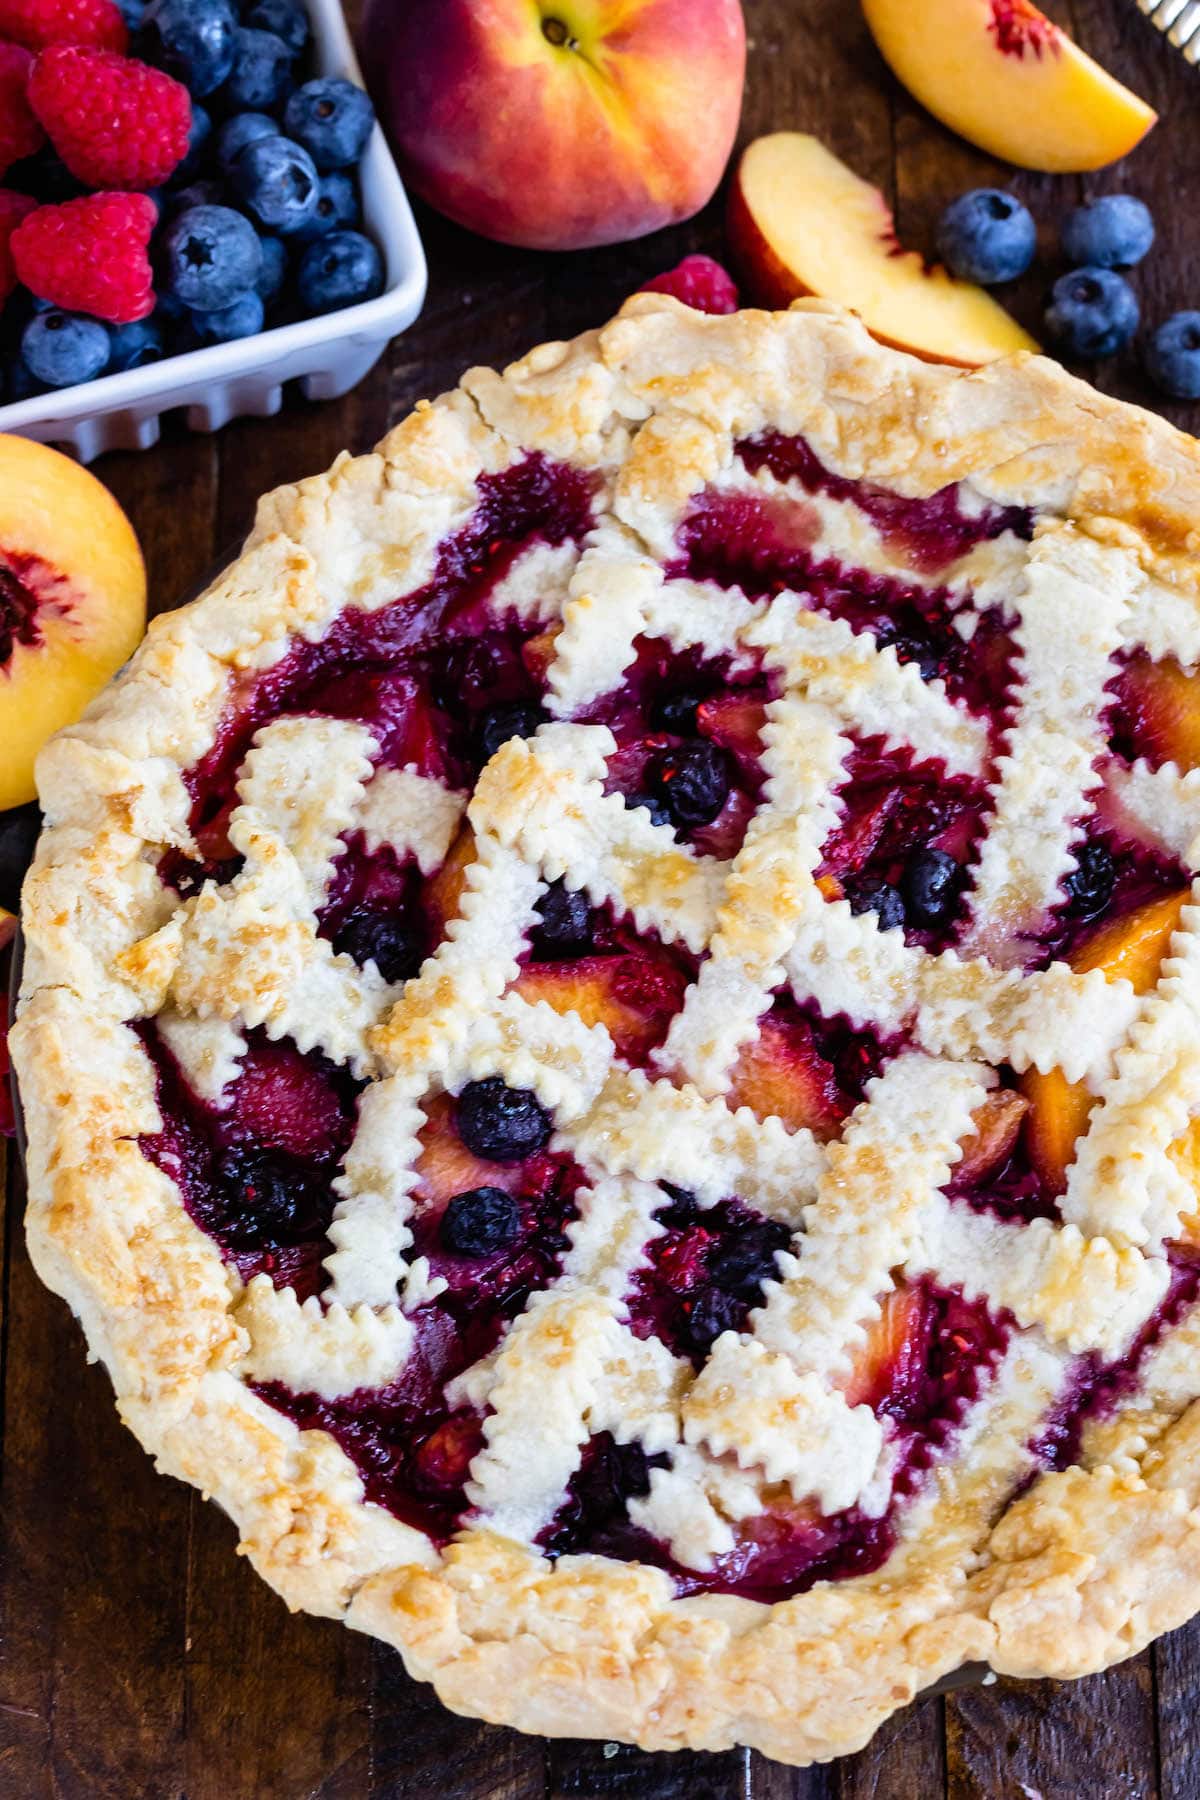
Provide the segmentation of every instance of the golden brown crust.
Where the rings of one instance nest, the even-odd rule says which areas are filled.
[[[330,783],[298,849],[271,812],[276,774],[242,784],[250,873],[232,910],[204,896],[180,909],[153,873],[162,849],[188,844],[185,770],[204,752],[238,679],[277,660],[295,635],[318,636],[345,605],[374,607],[427,580],[438,543],[472,512],[477,478],[533,448],[601,471],[606,508],[579,570],[539,570],[559,592],[560,651],[552,685],[567,714],[625,627],[706,633],[702,598],[660,593],[655,574],[689,495],[728,469],[730,441],[768,428],[804,434],[829,467],[919,496],[964,479],[986,500],[1040,507],[1055,525],[1034,547],[1024,649],[1051,654],[1053,622],[1036,585],[1113,576],[1118,599],[1089,642],[1063,650],[1090,679],[1126,630],[1191,664],[1200,656],[1200,449],[1158,419],[1101,397],[1039,358],[962,373],[877,347],[853,320],[818,303],[712,320],[657,296],[638,296],[601,332],[535,350],[503,375],[474,369],[455,393],[416,411],[371,454],[265,498],[246,552],[197,605],[157,622],[130,667],[40,763],[47,828],[25,893],[26,977],[13,1043],[29,1134],[29,1248],[42,1278],[69,1301],[113,1378],[121,1414],[161,1465],[211,1494],[235,1519],[252,1562],[289,1602],[386,1638],[452,1708],[531,1731],[713,1750],[738,1741],[797,1764],[856,1750],[891,1711],[966,1661],[1017,1674],[1078,1675],[1128,1655],[1200,1608],[1200,1384],[1172,1365],[1093,1434],[1093,1461],[1037,1480],[1004,1510],[1072,1351],[1126,1340],[1162,1294],[1161,1243],[1196,1198],[1189,1182],[1111,1181],[1082,1167],[1061,1233],[958,1245],[962,1258],[1016,1274],[1012,1299],[1022,1326],[952,1465],[936,1470],[883,1570],[768,1606],[717,1595],[680,1600],[662,1571],[588,1556],[549,1561],[500,1529],[473,1528],[444,1553],[373,1504],[332,1437],[298,1429],[244,1385],[259,1329],[279,1356],[306,1323],[239,1282],[135,1142],[160,1124],[149,1063],[123,1021],[168,1007],[204,1026],[196,1063],[218,1091],[240,1027],[263,1021],[391,1083],[394,1147],[433,1056],[446,1087],[509,1061],[558,1109],[597,1187],[617,1182],[635,1240],[663,1154],[697,1157],[696,1180],[756,1182],[753,1203],[808,1229],[809,1251],[759,1312],[752,1358],[734,1343],[733,1383],[754,1382],[761,1399],[732,1416],[716,1382],[681,1399],[676,1374],[649,1364],[635,1372],[646,1420],[670,1417],[722,1509],[741,1475],[767,1467],[797,1492],[854,1493],[879,1444],[824,1378],[897,1263],[945,1265],[926,1197],[943,1182],[992,1062],[1067,1067],[1100,1095],[1106,1159],[1147,1144],[1159,1161],[1200,1104],[1185,1032],[1200,985],[1200,912],[1189,910],[1161,991],[1139,1012],[1126,986],[1049,970],[1024,987],[1000,965],[891,958],[835,908],[806,912],[807,847],[787,834],[802,800],[785,796],[763,818],[760,843],[715,873],[589,799],[588,746],[569,724],[498,756],[471,806],[480,849],[463,904],[458,958],[435,959],[402,996],[321,956],[309,896],[368,777],[354,729],[286,746]],[[577,829],[593,892],[617,891],[723,971],[717,1006],[701,982],[672,1043],[691,1084],[681,1091],[612,1070],[594,1034],[503,1011],[506,949],[493,915],[528,910],[563,816]],[[722,1076],[764,990],[809,968],[811,931],[821,935],[828,1001],[911,1023],[918,1051],[836,1155],[724,1108]],[[545,1356],[622,1358],[602,1296],[623,1252],[579,1235],[571,1254],[588,1267],[588,1304],[553,1298],[512,1333],[499,1377],[516,1394]],[[343,1340],[387,1348],[405,1321],[372,1295],[349,1228],[332,1258],[334,1322],[312,1379],[338,1380]],[[747,603],[736,629],[785,670],[821,668],[829,719],[863,672],[854,645],[775,625]],[[886,664],[871,671],[922,743],[968,770],[979,751],[966,721]],[[776,717],[776,755],[823,791],[840,754],[834,724],[820,747],[812,701]],[[1141,805],[1165,840],[1196,834],[1192,790],[1136,771]],[[1067,826],[1040,859],[1009,855],[995,892],[1029,906],[1066,865]],[[840,1445],[815,1473],[770,1421],[808,1411]],[[1089,719],[1045,712],[1024,721],[1090,753]],[[406,832],[421,795],[375,795],[373,817]],[[459,1043],[456,1022],[468,1000],[495,1019],[494,1037]],[[510,1467],[497,1431],[478,1474],[481,1494]],[[320,986],[320,1018],[294,997],[298,970]],[[797,1375],[777,1346],[797,1341],[819,1376]],[[980,901],[979,945],[990,954],[1000,929]],[[435,864],[447,841],[435,831],[410,846]],[[1016,776],[996,816],[1030,803]],[[755,855],[793,877],[764,887]],[[881,1229],[879,1196],[900,1196]],[[971,579],[1001,579],[982,557]],[[604,1174],[587,1163],[603,1138]]]

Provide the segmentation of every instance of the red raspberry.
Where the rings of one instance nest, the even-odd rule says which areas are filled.
[[[29,101],[65,165],[78,180],[94,188],[147,189],[164,183],[187,153],[192,107],[186,88],[166,74],[143,63],[106,51],[59,44],[40,52],[29,81]]]
[[[38,150],[44,141],[44,134],[31,108],[27,93],[33,59],[28,51],[14,44],[0,42],[0,175],[4,174],[12,164]]]
[[[668,293],[692,308],[714,314],[736,313],[740,304],[738,289],[728,271],[711,257],[701,254],[687,256],[675,267],[645,283],[639,291]]]
[[[0,36],[36,51],[54,43],[84,44],[120,52],[127,48],[128,35],[123,17],[115,0],[0,0]]]
[[[0,187],[0,305],[10,295],[17,283],[17,278],[10,247],[12,233],[23,218],[36,207],[37,203],[32,197]]]
[[[52,206],[37,207],[13,232],[10,242],[18,277],[35,295],[65,309],[87,313],[112,323],[127,323],[146,317],[155,306],[148,246],[158,216],[154,202],[145,194],[99,193]]]

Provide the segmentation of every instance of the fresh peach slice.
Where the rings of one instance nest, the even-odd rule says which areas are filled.
[[[965,1142],[963,1157],[954,1167],[953,1180],[965,1184],[980,1180],[997,1168],[1009,1157],[1014,1149],[1030,1104],[1026,1096],[1011,1089],[1000,1089],[991,1092],[973,1116],[977,1132]]]
[[[832,1067],[817,1051],[810,1030],[804,1021],[784,1021],[769,1017],[763,1022],[756,1040],[744,1045],[733,1071],[732,1084],[725,1098],[731,1107],[747,1106],[759,1117],[775,1116],[791,1129],[807,1128],[824,1140],[836,1135],[847,1110]]]
[[[1070,958],[1071,965],[1079,974],[1100,968],[1109,980],[1128,979],[1140,995],[1153,988],[1190,891],[1185,890],[1148,903],[1137,910],[1101,926]],[[1062,1193],[1078,1139],[1085,1132],[1094,1097],[1083,1083],[1073,1084],[1057,1069],[1043,1074],[1032,1068],[1021,1077],[1020,1088],[1031,1107],[1026,1140],[1031,1161],[1053,1193]]]
[[[143,561],[133,529],[110,493],[79,465],[49,447],[21,438],[0,434],[0,747],[0,812],[35,798],[34,761],[46,739],[74,721],[136,647],[145,627],[146,587]]]
[[[682,1005],[687,978],[677,966],[663,958],[628,955],[598,955],[560,963],[537,963],[524,968],[514,990],[531,1003],[546,1001],[558,1012],[575,1012],[587,1026],[604,1025],[611,1035],[618,1054],[632,1063],[644,1062],[650,1051],[664,1039],[672,1018]]]
[[[1200,766],[1200,677],[1187,673],[1173,657],[1155,661],[1144,655],[1135,655],[1123,669],[1120,682],[1121,698],[1130,717],[1136,750],[1158,763],[1174,762],[1183,773]]]
[[[899,245],[892,214],[882,193],[845,166],[812,135],[780,131],[753,141],[743,154],[730,191],[728,226],[731,248],[748,291],[764,305],[783,309],[799,296],[813,295],[851,307],[878,339],[932,361],[975,367],[1012,352],[1036,350],[1037,344],[983,289],[959,280]]]
[[[1049,173],[1091,170],[1105,166],[1127,154],[1156,123],[1156,112],[1081,51],[1028,0],[920,0],[863,0],[863,12],[882,54],[905,87],[941,121],[979,148],[1017,165]]]
[[[892,1387],[906,1360],[912,1356],[915,1347],[924,1345],[924,1297],[919,1287],[901,1282],[881,1299],[879,1317],[866,1326],[865,1340],[855,1353],[852,1367],[840,1384],[848,1405],[876,1404]]]

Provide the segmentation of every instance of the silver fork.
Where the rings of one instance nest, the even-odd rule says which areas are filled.
[[[1184,56],[1193,65],[1200,64],[1200,0],[1136,0],[1140,10]]]

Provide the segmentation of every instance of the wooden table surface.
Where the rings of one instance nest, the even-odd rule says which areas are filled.
[[[1200,1800],[1200,1622],[1108,1673],[1074,1685],[1001,1683],[913,1706],[858,1756],[814,1771],[791,1771],[748,1754],[653,1756],[611,1746],[544,1742],[454,1718],[405,1673],[393,1652],[327,1621],[292,1616],[236,1553],[230,1522],[179,1482],[161,1477],[116,1417],[106,1376],[85,1364],[80,1330],[34,1277],[22,1242],[20,1172],[10,1167],[3,1290],[3,1558],[0,1579],[0,1800],[167,1800],[398,1800],[434,1794],[476,1800],[605,1795],[635,1800],[981,1800]],[[502,363],[540,341],[603,321],[631,288],[694,248],[722,253],[721,203],[688,226],[613,250],[552,258],[484,244],[421,213],[432,278],[426,312],[352,396],[315,408],[296,398],[276,420],[237,422],[214,438],[169,429],[152,452],[107,457],[96,468],[128,510],[146,551],[154,609],[169,608],[248,525],[258,493],[327,465],[340,448],[366,449],[420,397],[452,385],[470,362]],[[1053,223],[1084,189],[1075,178],[1018,177],[942,131],[890,80],[851,0],[746,0],[751,45],[743,137],[786,126],[812,130],[893,198],[903,241],[928,249],[939,208],[962,188],[994,182],[1017,187],[1040,217],[1047,258],[1013,303],[1033,330],[1051,271]],[[1050,9],[1100,59],[1154,101],[1164,121],[1126,166],[1093,179],[1094,192],[1130,186],[1155,208],[1160,240],[1137,280],[1149,322],[1199,300],[1196,131],[1200,81],[1137,14],[1133,0],[1076,0]],[[1103,380],[1126,397],[1146,399],[1132,357]]]

